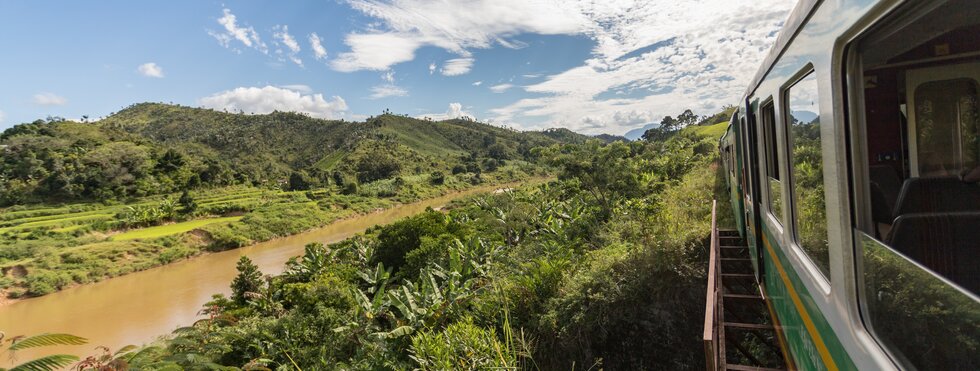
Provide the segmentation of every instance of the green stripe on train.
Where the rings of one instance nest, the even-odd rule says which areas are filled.
[[[777,241],[775,245],[763,246],[766,267],[764,282],[768,296],[778,316],[794,362],[801,370],[855,370],[856,368],[831,327],[797,274],[784,255],[782,248]],[[765,238],[760,240],[764,245],[768,241],[776,241],[764,224],[762,228]],[[779,269],[771,259],[774,254],[783,269]],[[799,301],[794,300],[792,290]],[[788,281],[789,287],[784,283]]]

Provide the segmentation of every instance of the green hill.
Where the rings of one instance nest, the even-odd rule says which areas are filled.
[[[0,144],[6,145],[0,168],[0,205],[50,201],[118,199],[173,192],[189,187],[245,184],[257,186],[286,184],[291,177],[321,184],[352,179],[381,179],[396,176],[425,174],[462,168],[471,171],[491,171],[509,160],[528,160],[531,148],[559,143],[582,143],[590,137],[562,129],[539,132],[520,132],[468,120],[428,121],[390,114],[372,117],[363,122],[318,119],[299,113],[277,112],[259,115],[247,115],[158,103],[142,103],[130,106],[95,123],[41,120],[12,127],[0,134]]]

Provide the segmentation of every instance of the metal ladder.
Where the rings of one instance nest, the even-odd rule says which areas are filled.
[[[717,229],[716,205],[712,207],[712,231],[709,258],[709,268],[704,335],[703,339],[708,370],[784,370],[793,368],[783,352],[781,334],[772,323],[769,308],[756,281],[748,249],[744,241],[735,230],[721,230]]]

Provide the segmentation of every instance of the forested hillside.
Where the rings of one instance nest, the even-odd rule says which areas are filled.
[[[582,142],[589,137],[571,132],[519,132],[467,120],[433,122],[389,114],[370,118],[364,122],[329,121],[294,113],[279,112],[263,115],[249,115],[155,103],[144,103],[131,106],[102,120],[90,123],[55,119],[18,125],[0,134],[3,157],[0,167],[0,206],[42,202],[89,200],[119,200],[191,189],[239,184],[255,186],[288,186],[290,177],[317,186],[349,182],[357,179],[364,182],[404,175],[428,174],[434,172],[478,173],[483,170],[493,171],[508,160],[526,160],[533,147],[566,142]]]
[[[500,184],[548,176],[547,166],[537,161],[532,149],[567,142],[581,143],[588,137],[568,131],[519,132],[467,120],[431,122],[386,113],[363,122],[327,121],[293,113],[246,115],[170,105],[149,103],[135,105],[97,122],[77,122],[54,119],[18,125],[0,134],[0,299],[43,295],[69,287],[158,266],[205,252],[239,247],[316,228],[341,218],[485,184]]]
[[[665,133],[666,140],[631,142],[558,144],[533,150],[531,156],[560,169],[557,181],[459,202],[448,211],[429,211],[330,246],[310,244],[304,255],[289,262],[283,275],[263,278],[246,257],[239,262],[239,276],[231,283],[232,297],[218,296],[203,309],[209,317],[174,333],[173,338],[118,358],[137,367],[218,368],[222,365],[250,369],[511,369],[578,370],[703,369],[703,352],[700,342],[707,238],[713,189],[719,193],[724,179],[716,175],[716,140],[688,130]]]

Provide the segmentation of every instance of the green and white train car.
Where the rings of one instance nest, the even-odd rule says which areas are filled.
[[[980,0],[919,1],[877,0],[803,0],[792,12],[769,55],[749,86],[719,146],[729,181],[737,228],[748,244],[757,280],[770,307],[791,366],[806,370],[862,369],[980,370],[980,204]]]

